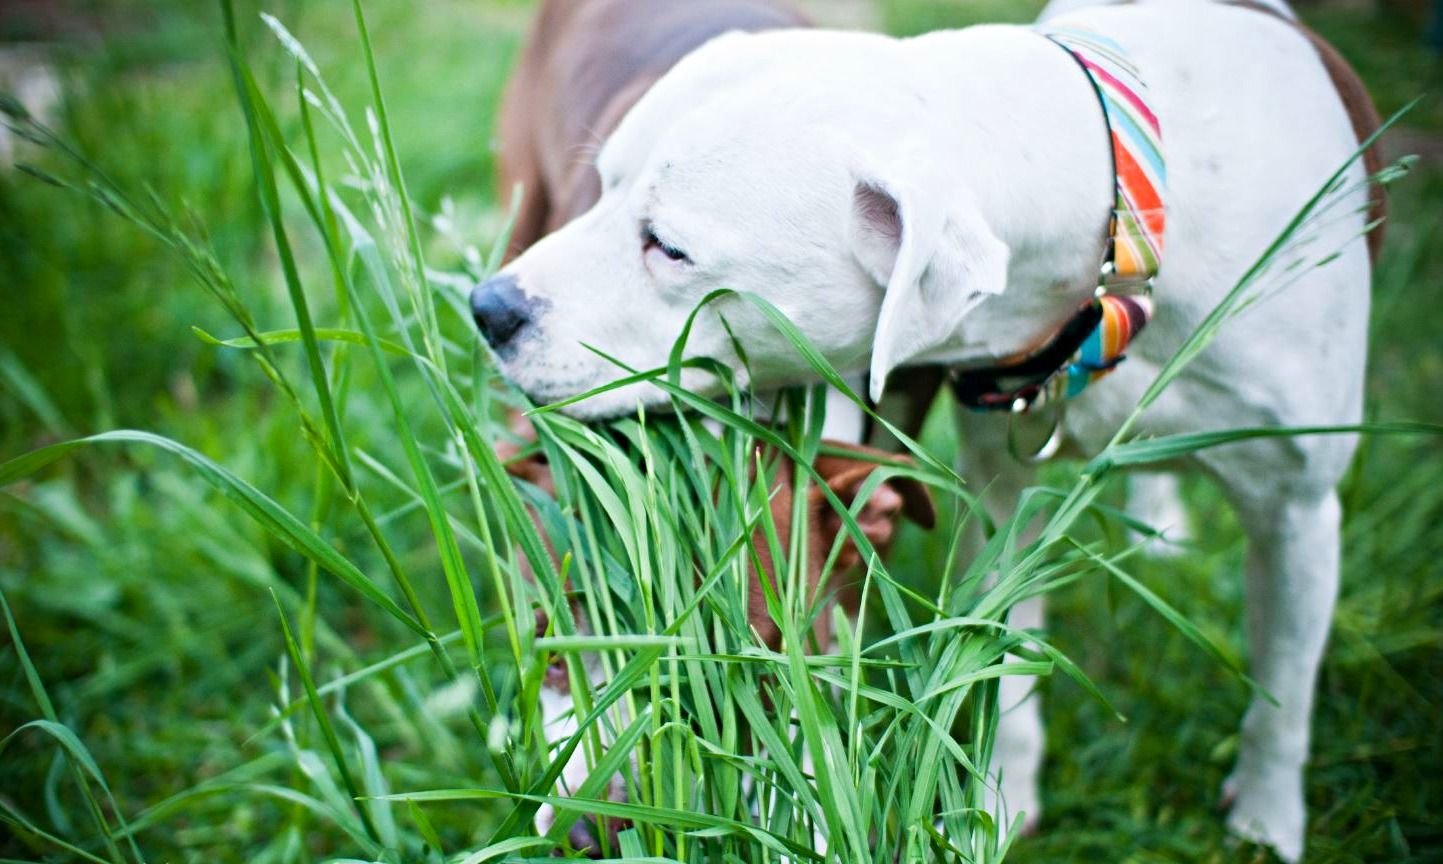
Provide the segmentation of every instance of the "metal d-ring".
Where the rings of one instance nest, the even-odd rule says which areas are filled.
[[[1016,434],[1018,417],[1028,411],[1025,404],[1019,407],[1015,405],[1008,418],[1008,449],[1013,458],[1024,464],[1038,464],[1051,460],[1059,453],[1066,438],[1063,426],[1065,416],[1066,400],[1057,399],[1053,412],[1053,424],[1048,437],[1040,448],[1030,454],[1023,454],[1018,445]]]

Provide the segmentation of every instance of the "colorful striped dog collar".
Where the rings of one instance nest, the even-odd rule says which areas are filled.
[[[959,370],[953,373],[953,387],[960,401],[973,409],[1024,412],[1054,400],[1071,398],[1110,372],[1125,359],[1127,347],[1152,317],[1151,287],[1160,267],[1166,219],[1165,208],[1166,174],[1159,121],[1149,106],[1147,86],[1119,44],[1097,33],[1059,26],[1041,33],[1069,53],[1090,80],[1101,104],[1111,145],[1115,186],[1114,210],[1095,294],[1042,349],[1017,362],[981,370]]]

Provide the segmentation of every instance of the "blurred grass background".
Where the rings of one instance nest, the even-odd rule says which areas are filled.
[[[129,815],[258,756],[251,737],[266,721],[283,644],[266,587],[308,591],[306,570],[178,465],[143,452],[95,451],[0,495],[0,582],[63,718],[83,735]],[[51,188],[6,166],[0,176],[0,460],[61,438],[125,426],[156,431],[196,447],[303,513],[318,470],[294,444],[295,421],[247,358],[205,346],[189,328],[234,336],[224,312],[156,242],[86,199]],[[1443,861],[1443,463],[1433,441],[1367,440],[1348,484],[1344,594],[1321,683],[1310,788],[1310,861]],[[1247,692],[1133,597],[1089,583],[1063,590],[1053,603],[1053,641],[1076,658],[1132,721],[1123,726],[1063,679],[1045,684],[1049,738],[1044,831],[1017,847],[1017,861],[1263,861],[1258,850],[1229,848],[1215,807]],[[168,205],[193,209],[264,328],[292,326],[277,263],[255,192],[241,115],[228,74],[216,8],[187,0],[15,0],[0,6],[0,92],[12,91],[39,59],[55,72],[54,126],[124,187],[149,188]],[[1304,16],[1355,62],[1386,115],[1421,93],[1427,98],[1389,141],[1390,152],[1422,154],[1416,174],[1395,189],[1388,245],[1376,282],[1369,417],[1443,421],[1437,383],[1443,376],[1443,248],[1443,112],[1440,61],[1424,44],[1430,3],[1323,0],[1299,5]],[[407,183],[422,212],[450,220],[456,236],[486,248],[503,220],[493,182],[492,126],[501,87],[530,17],[524,0],[431,0],[423,5],[377,0],[366,4]],[[1187,481],[1197,543],[1178,559],[1145,566],[1146,582],[1241,657],[1241,536],[1218,497],[1202,480]],[[1028,21],[1041,5],[1031,0],[815,0],[818,16],[904,34],[986,20]],[[171,818],[151,854],[176,861],[244,857],[275,823],[282,804],[221,802]],[[280,0],[265,6],[305,42],[346,104],[365,104],[366,84],[346,3]],[[0,755],[0,794],[63,815],[67,808],[53,746],[23,738]],[[273,91],[291,86],[294,72],[253,14],[260,9],[242,2],[243,37]],[[0,736],[36,715],[11,645],[0,652]],[[361,659],[382,650],[364,617],[346,620],[353,598],[321,582],[322,606]],[[362,374],[353,385],[352,418],[385,415],[380,394]],[[428,252],[433,265],[460,267],[464,250],[440,238]],[[0,858],[37,855],[0,829]],[[416,571],[435,573],[426,542],[414,543]],[[395,442],[357,442],[396,465]],[[396,523],[424,537],[424,519],[401,513]],[[479,762],[457,753],[457,777],[480,771]],[[916,555],[928,554],[926,534],[907,534]],[[932,428],[929,443],[946,450],[946,430]],[[398,679],[396,700],[421,699]],[[13,141],[17,159],[46,160]]]

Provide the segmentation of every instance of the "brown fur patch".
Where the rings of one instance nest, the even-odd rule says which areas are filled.
[[[864,535],[877,551],[884,555],[894,538],[898,521],[903,517],[931,529],[937,517],[928,488],[909,477],[894,477],[875,488],[856,518]],[[910,459],[865,446],[828,441],[828,446],[848,451],[856,456],[819,456],[813,465],[817,473],[842,503],[851,508],[871,472],[887,465],[904,466],[913,464]],[[845,532],[844,522],[820,488],[811,487],[807,499],[807,601],[814,601],[821,588],[822,565],[837,538]],[[781,645],[781,632],[767,610],[763,578],[775,582],[784,576],[775,565],[764,531],[757,529],[751,541],[763,573],[754,573],[749,584],[748,619],[764,644],[775,650]],[[784,458],[776,468],[775,491],[770,506],[773,523],[784,550],[791,534],[795,488],[794,466]],[[856,614],[858,595],[846,572],[864,563],[851,538],[844,539],[833,574],[840,579],[826,587],[849,613]],[[825,611],[817,617],[814,633],[818,646],[827,647],[829,618]]]
[[[906,477],[893,477],[873,490],[857,517],[859,527],[878,553],[885,553],[894,538],[897,521],[904,517],[928,529],[937,521],[933,501],[925,485]],[[844,450],[853,455],[821,455],[813,465],[830,490],[847,506],[852,506],[872,472],[887,465],[908,467],[912,460],[866,446],[827,441],[828,448]],[[823,560],[845,528],[842,520],[820,489],[813,487],[807,493],[807,597],[813,598],[820,583]],[[521,442],[498,442],[494,446],[510,474],[555,495],[555,486],[549,465],[539,451],[522,458],[527,443],[535,441],[535,430],[524,416],[515,412],[510,419],[511,431]],[[776,478],[770,505],[773,521],[784,550],[792,531],[793,502],[795,497],[794,466],[784,458],[775,466]],[[767,610],[761,573],[753,573],[748,588],[748,619],[765,644],[776,649],[782,635]],[[778,571],[764,533],[760,529],[752,536],[752,545],[766,578],[775,579]],[[854,543],[847,538],[835,563],[838,574],[863,563]],[[566,692],[564,668],[557,664],[548,674],[548,686]],[[838,583],[838,599],[848,611],[856,612],[856,593]],[[819,616],[815,633],[819,644],[826,646],[828,617]],[[544,613],[537,609],[535,625],[537,637],[547,633],[549,622]],[[557,555],[547,540],[549,553]]]
[[[518,182],[524,188],[509,248],[510,258],[590,208],[600,195],[600,184],[593,166],[595,152],[649,87],[684,56],[721,33],[808,26],[806,17],[780,0],[544,0],[505,95],[499,122],[499,188],[504,201]]]

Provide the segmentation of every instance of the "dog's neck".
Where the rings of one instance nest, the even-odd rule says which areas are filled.
[[[927,362],[955,365],[985,364],[1024,353],[1052,334],[1095,288],[1114,196],[1111,153],[1101,109],[1091,84],[1072,58],[1030,27],[989,26],[935,33],[909,41],[906,48],[917,55],[914,67],[928,74],[915,85],[924,93],[932,160],[943,169],[938,179],[976,202],[990,228],[1010,249],[1007,289],[970,312],[954,337],[922,358]]]

